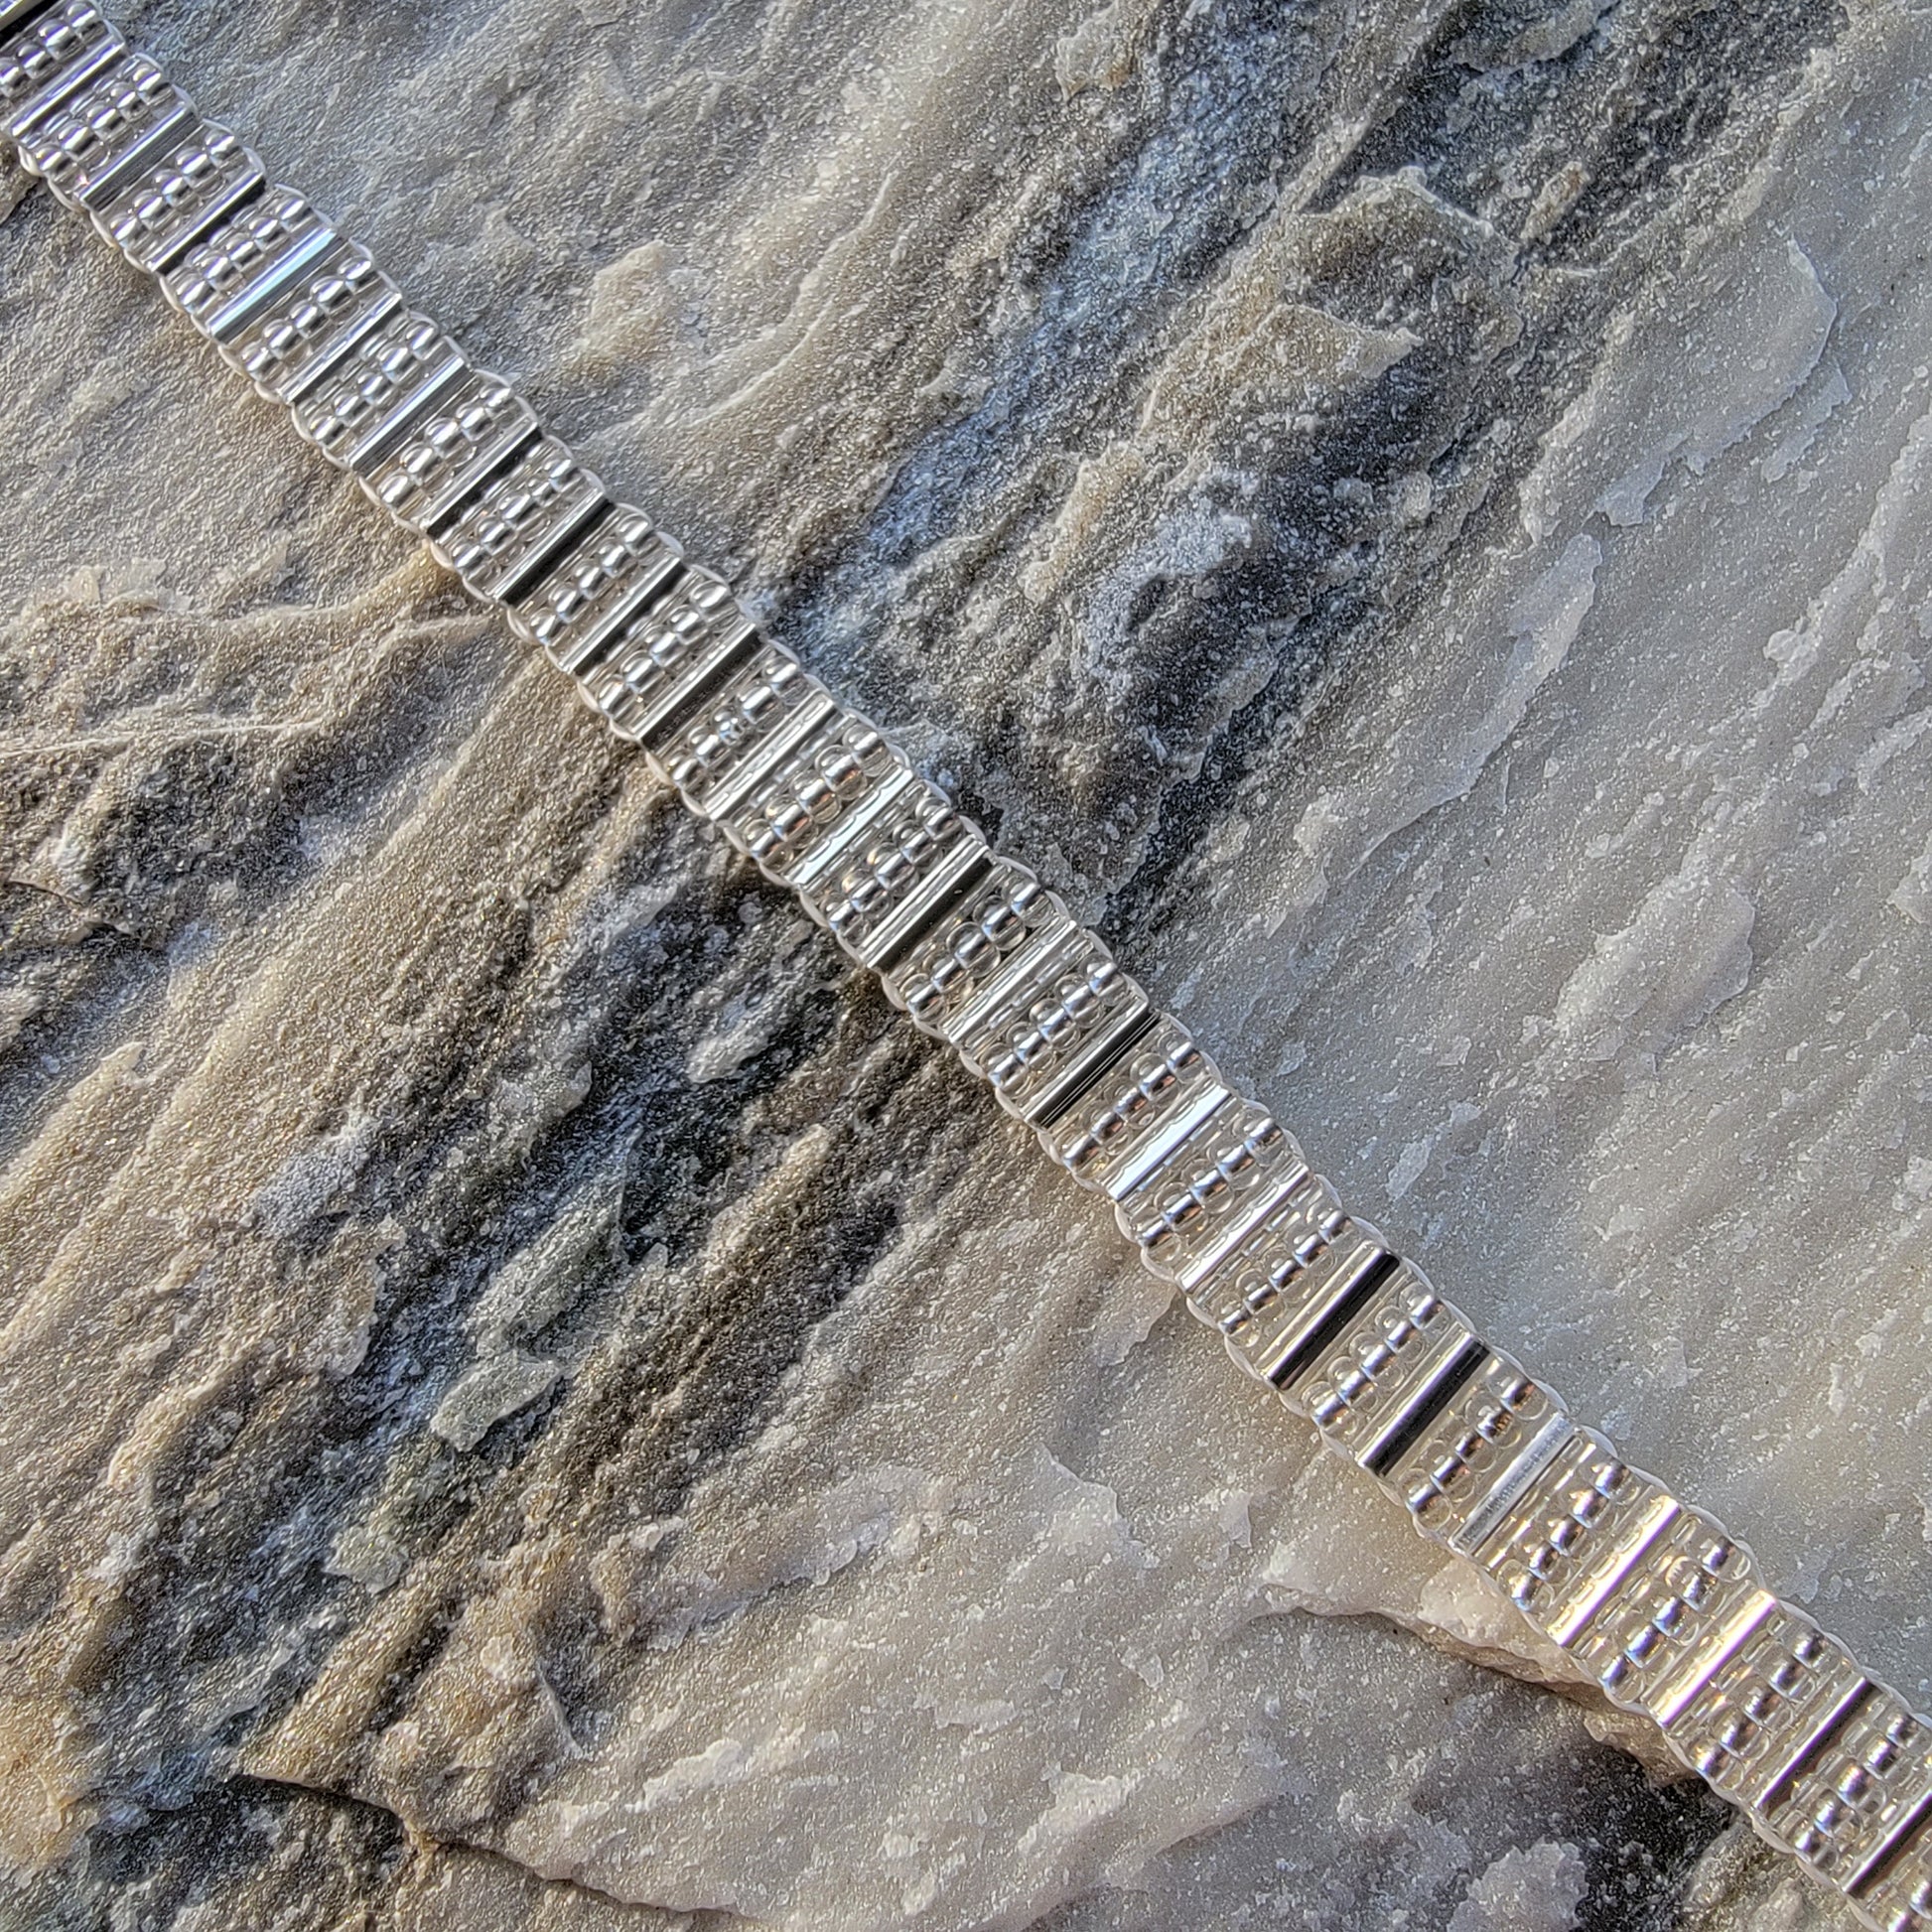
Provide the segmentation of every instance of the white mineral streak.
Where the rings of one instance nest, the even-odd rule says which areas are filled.
[[[22,207],[3,228],[7,435],[29,546],[4,556],[8,902],[24,933],[1,989],[5,1249],[0,1839],[28,1925],[392,1923],[415,1932],[664,1932],[705,1911],[807,1932],[1027,1926],[1073,1932],[1622,1927],[1627,1873],[1657,1927],[1844,1932],[1851,1920],[1727,1834],[1676,1900],[1674,1871],[1713,1828],[1589,1741],[1636,1731],[1475,1666],[1555,1682],[1564,1663],[1253,1392],[1013,1128],[864,1001],[800,921],[699,843],[558,690],[171,336],[83,238]],[[1574,155],[1494,178],[1376,161],[1451,30],[1461,126],[1507,111],[1580,49],[1690,44],[1661,3],[1310,8],[1280,100],[1243,95],[1283,36],[1136,0],[754,11],[479,0],[346,30],[285,0],[239,26],[212,8],[162,49],[399,273],[703,555],[741,565],[800,645],[1001,820],[1001,838],[1092,906],[1122,888],[1128,958],[1302,1134],[1312,1157],[1501,1340],[1754,1544],[1770,1573],[1915,1698],[1932,1699],[1924,1258],[1932,1217],[1927,495],[1932,447],[1923,19],[1861,4],[1755,88],[1630,233],[1578,269],[1527,262],[1601,186]],[[1566,404],[1537,393],[1373,474],[1391,424],[1600,285],[1619,292]],[[1305,128],[1269,166],[1203,190],[1198,150],[1260,123]],[[1294,665],[1307,685],[1220,792],[1210,755]],[[1285,641],[1352,595],[1358,633],[1295,659]],[[238,1767],[371,1807],[226,1781]],[[1210,603],[1242,571],[1265,573],[1253,607]]]
[[[1508,1852],[1486,1868],[1449,1918],[1448,1932],[1571,1932],[1586,1889],[1583,1860],[1574,1846],[1546,1840],[1527,1850]]]

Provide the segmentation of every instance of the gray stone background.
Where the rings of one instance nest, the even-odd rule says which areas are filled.
[[[94,240],[12,174],[0,184],[0,1922],[30,1928],[661,1932],[677,1927],[1798,1931],[1851,1924],[1567,1684],[1557,1663],[1250,1391],[1038,1154],[516,647],[211,359]],[[126,24],[695,551],[736,574],[780,633],[1039,870],[1289,1122],[1346,1194],[1637,1459],[1726,1517],[1780,1583],[1910,1695],[1932,1698],[1925,1245],[1932,1214],[1932,813],[1927,13],[1903,0],[1308,0],[1296,7],[1049,0],[684,6],[576,0],[152,5]]]

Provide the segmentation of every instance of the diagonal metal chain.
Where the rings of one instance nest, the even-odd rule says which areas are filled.
[[[1932,1726],[1762,1580],[1750,1552],[1711,1518],[1623,1460],[1336,1198],[1270,1111],[1242,1094],[1026,866],[999,853],[867,718],[843,705],[643,512],[617,499],[514,391],[414,309],[359,245],[195,105],[87,0],[0,0],[0,115],[25,167],[158,284],[168,303],[312,443],[560,670],[696,811],[803,904],[914,1025],[955,1051],[1077,1183],[1110,1199],[1122,1234],[1252,1374],[1406,1509],[1419,1532],[1483,1572],[1619,1706],[1649,1718],[1680,1758],[1883,1932],[1932,1932]]]

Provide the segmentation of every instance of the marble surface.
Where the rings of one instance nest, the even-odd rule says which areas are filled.
[[[37,1927],[736,1928],[1783,1928],[1850,1926],[1653,1753],[1245,1384],[1015,1129],[850,977],[801,917],[714,847],[578,706],[198,350],[92,240],[8,176],[0,190],[0,1923]],[[739,579],[810,664],[875,712],[1288,1118],[1345,1194],[1641,1461],[1722,1514],[1795,1594],[1912,1697],[1932,1699],[1924,1256],[1932,1209],[1928,464],[1927,16],[1907,4],[1314,0],[1298,10],[1039,0],[703,8],[559,0],[251,10],[156,0],[128,24],[641,501]]]

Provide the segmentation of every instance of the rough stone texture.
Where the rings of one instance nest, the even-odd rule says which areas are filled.
[[[81,1928],[168,1926],[176,1932],[738,1932],[732,1921],[713,1915],[672,1914],[604,1897],[581,1887],[543,1880],[526,1868],[486,1853],[412,1839],[393,1814],[279,1786],[238,1781],[214,1789],[140,1834],[97,1838],[88,1850],[84,1883],[31,1881],[11,1901],[7,1919],[49,1932],[81,1932]]]
[[[200,351],[90,237],[13,182],[0,199],[0,412],[12,542],[0,550],[0,1852],[21,1876],[0,1914],[23,1925],[666,1926],[692,1911],[794,1927],[1847,1927],[1691,1785],[1651,1785],[1602,1712],[1529,1688],[1562,1666],[1249,1392],[1017,1131],[850,977],[800,917],[710,845],[577,706]],[[687,8],[538,0],[330,11],[273,0],[254,10],[152,4],[129,24],[636,496],[742,579],[813,665],[876,712],[1281,1109],[1349,1196],[1641,1460],[1725,1515],[1781,1581],[1914,1697],[1931,1697],[1923,1321],[1932,1192],[1927,523],[1926,20],[1904,4],[1367,4]]]

